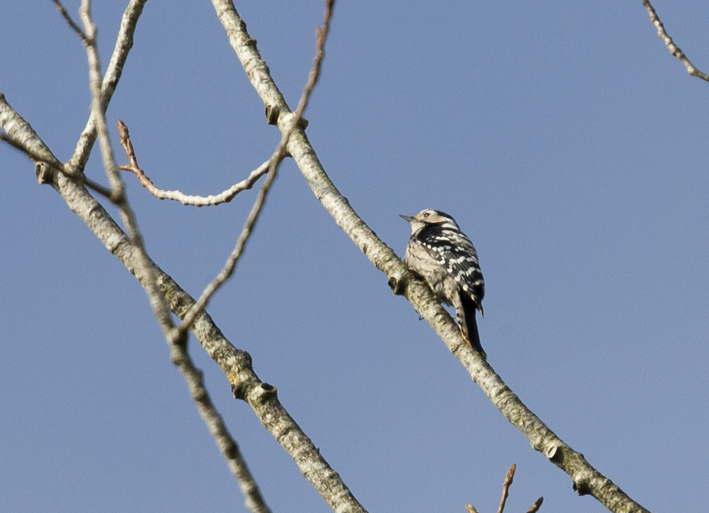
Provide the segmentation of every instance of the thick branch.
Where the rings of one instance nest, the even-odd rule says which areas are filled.
[[[574,451],[553,433],[506,385],[490,366],[462,340],[459,329],[444,309],[435,300],[428,286],[420,281],[404,278],[401,288],[418,313],[429,322],[450,350],[462,363],[475,381],[506,418],[526,436],[534,448],[544,454],[555,464],[569,474],[578,494],[592,494],[610,510],[616,512],[642,512],[647,511],[636,503],[614,484],[591,466],[580,453]],[[397,284],[405,276],[406,268],[398,256],[363,222],[327,176],[305,134],[304,129],[299,127],[291,135],[288,149],[315,195],[338,224],[372,263],[388,277],[391,283]],[[246,29],[245,23],[239,16],[230,0],[212,0],[216,12],[249,79],[266,106],[268,112],[278,112],[277,124],[281,131],[285,130],[289,109]]]
[[[102,104],[102,89],[99,57],[96,41],[96,27],[91,17],[91,0],[82,0],[80,14],[86,31],[80,34],[87,51],[92,99],[92,111],[99,140],[105,168],[112,187],[111,200],[119,207],[121,215],[130,235],[130,244],[133,248],[130,265],[134,266],[134,272],[147,292],[154,314],[157,318],[171,348],[172,361],[177,365],[185,378],[200,412],[239,483],[242,490],[246,497],[246,504],[255,513],[270,513],[250,472],[235,442],[229,433],[223,420],[212,402],[204,385],[203,374],[194,365],[187,351],[187,333],[176,331],[163,291],[159,288],[154,264],[150,259],[144,246],[142,235],[138,227],[136,217],[128,201],[124,184],[114,156],[108,132],[105,114],[105,108]]]
[[[294,459],[305,476],[320,490],[329,491],[328,502],[334,510],[344,513],[358,513],[366,511],[356,500],[342,482],[338,474],[330,467],[317,448],[280,403],[275,387],[261,381],[253,370],[251,358],[247,352],[236,348],[227,340],[208,314],[202,310],[197,316],[190,329],[214,361],[219,365],[231,384],[235,397],[247,400],[263,424]],[[52,184],[75,214],[82,219],[109,251],[145,286],[140,275],[136,273],[133,257],[134,248],[127,236],[98,201],[81,185],[61,174],[57,174]],[[47,155],[53,158],[50,151],[28,124],[4,101],[4,97],[0,94],[0,125],[12,138],[41,155]],[[195,304],[195,300],[181,288],[174,280],[151,261],[151,265],[159,286],[172,312],[182,319]],[[221,449],[228,449],[237,445],[218,442]]]
[[[236,477],[245,500],[246,507],[254,513],[271,513],[251,472],[236,442],[231,435],[222,417],[216,408],[205,386],[203,378],[203,372],[196,367],[188,353],[186,344],[180,344],[173,353],[172,359],[185,377],[193,399],[196,403],[199,411],[216,443],[220,450],[227,460],[231,472]]]
[[[264,425],[294,458],[305,476],[323,493],[334,510],[345,512],[364,512],[337,474],[329,466],[317,449],[279,402],[275,387],[262,383],[253,371],[248,353],[238,350],[225,339],[207,313],[200,311],[190,329],[227,376],[231,384],[235,396],[246,400],[254,409]],[[143,286],[149,288],[145,273],[138,271],[134,257],[135,247],[101,205],[79,184],[58,173],[52,184],[71,208],[89,227],[112,253],[136,276]],[[171,310],[182,319],[195,306],[195,300],[180,288],[169,276],[148,260]],[[22,143],[28,147],[37,146],[51,155],[44,144],[24,121],[6,103],[0,106],[0,125],[8,131],[11,138],[15,139],[17,128],[28,133],[29,140]],[[101,115],[93,114],[71,161],[79,161],[83,167],[96,136],[96,129],[101,130]],[[105,89],[118,53],[114,52],[114,57],[104,80],[103,105],[99,112],[104,111],[113,89]],[[185,375],[202,413],[205,403],[202,390],[192,387],[192,376]],[[223,452],[232,453],[237,444],[223,444],[217,440]],[[179,359],[184,356],[173,351],[173,359],[182,369],[186,366]],[[297,118],[289,112],[287,117],[297,124]],[[134,24],[140,12],[132,11]],[[120,184],[114,183],[118,190],[117,196],[121,195]],[[121,46],[121,35],[115,48]],[[119,68],[114,81],[121,75]],[[125,59],[127,49],[120,55]],[[122,29],[126,25],[127,10]],[[111,181],[116,182],[113,174]],[[215,431],[210,423],[210,430]]]

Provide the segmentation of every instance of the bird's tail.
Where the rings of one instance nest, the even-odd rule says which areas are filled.
[[[476,303],[468,296],[463,294],[459,294],[461,307],[456,311],[459,326],[464,337],[476,351],[480,352],[484,359],[487,356],[481,345],[476,318]]]

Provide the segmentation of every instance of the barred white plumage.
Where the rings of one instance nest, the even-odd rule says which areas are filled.
[[[459,326],[465,339],[484,356],[486,355],[480,343],[476,319],[476,310],[483,314],[482,300],[485,292],[484,282],[476,250],[469,238],[462,232],[454,219],[446,213],[426,208],[414,216],[402,216],[411,226],[412,234],[406,250],[405,261],[409,268],[423,277],[427,282],[439,300],[455,307]]]

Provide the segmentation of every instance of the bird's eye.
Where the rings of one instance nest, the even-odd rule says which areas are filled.
[[[426,218],[430,216],[430,214],[431,213],[427,212],[425,213],[424,213],[423,217]]]

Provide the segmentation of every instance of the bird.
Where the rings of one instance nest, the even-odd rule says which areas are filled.
[[[481,345],[476,320],[476,311],[483,315],[482,301],[485,294],[485,285],[476,249],[471,241],[461,230],[453,217],[441,211],[432,209],[425,209],[413,216],[400,215],[410,224],[411,236],[407,246],[404,261],[410,270],[421,276],[428,284],[438,300],[455,307],[458,324],[465,340],[486,359],[486,354]]]

